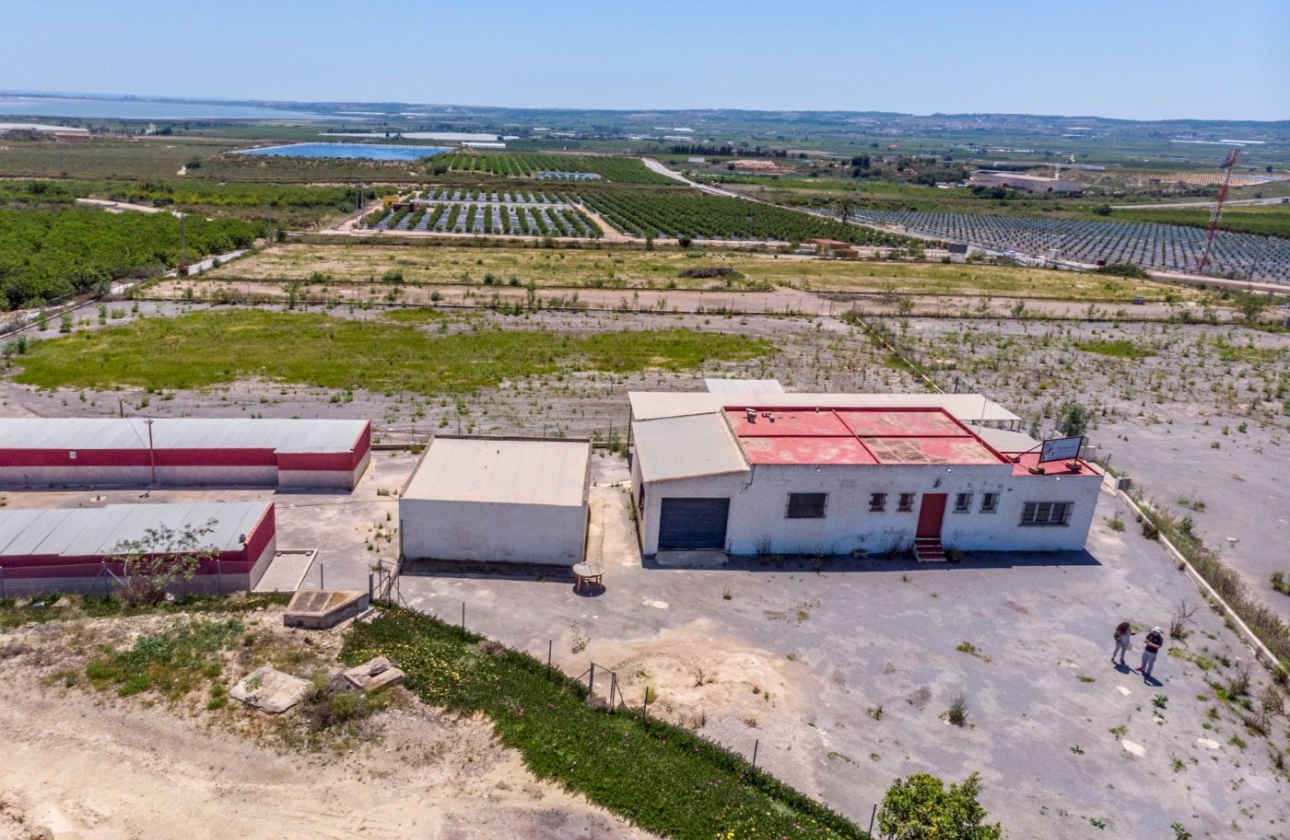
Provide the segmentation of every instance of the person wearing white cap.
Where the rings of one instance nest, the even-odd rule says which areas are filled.
[[[1143,674],[1144,682],[1151,682],[1153,669],[1158,652],[1163,644],[1163,638],[1161,628],[1156,625],[1145,638],[1141,666],[1136,670]]]

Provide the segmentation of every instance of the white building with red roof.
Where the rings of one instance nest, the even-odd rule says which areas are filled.
[[[914,551],[920,560],[943,560],[946,548],[967,551],[1047,551],[1083,549],[1094,514],[1103,474],[1074,454],[1041,464],[1038,441],[1026,451],[1001,451],[985,439],[1014,441],[1017,449],[1030,439],[1014,431],[1016,416],[976,395],[736,394],[737,393],[632,393],[632,480],[642,552],[714,549],[733,554],[887,554]]]

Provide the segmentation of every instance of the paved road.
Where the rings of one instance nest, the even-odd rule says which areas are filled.
[[[688,179],[679,173],[669,168],[659,161],[649,158],[641,158],[642,162],[650,169],[659,174],[673,179],[706,193],[718,196],[736,198],[756,202],[757,200],[743,194],[706,185]]]
[[[1210,208],[1215,203],[1211,200],[1199,202],[1183,202],[1179,203],[1167,202],[1150,204],[1112,205],[1112,210],[1165,209]],[[1282,197],[1269,198],[1230,200],[1224,202],[1224,207],[1237,206],[1252,206],[1275,205],[1285,203],[1290,204],[1290,199]]]

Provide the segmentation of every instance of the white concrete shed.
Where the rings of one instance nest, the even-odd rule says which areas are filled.
[[[432,441],[400,498],[401,550],[406,559],[418,559],[572,565],[583,560],[588,522],[588,497],[591,444],[587,440],[494,438],[439,436]]]

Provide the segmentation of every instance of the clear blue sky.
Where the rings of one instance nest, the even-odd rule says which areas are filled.
[[[176,96],[327,101],[399,101],[423,103],[621,109],[686,108],[1032,113],[1135,118],[1290,119],[1290,0],[926,0],[920,3],[859,0],[624,2],[620,0],[419,0],[0,0],[0,88]]]

